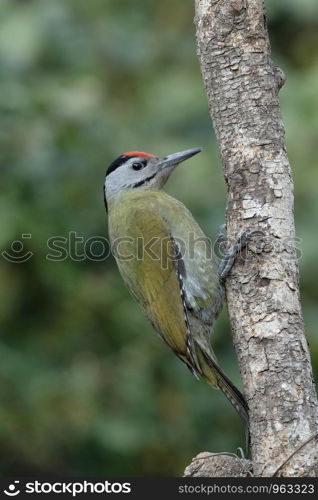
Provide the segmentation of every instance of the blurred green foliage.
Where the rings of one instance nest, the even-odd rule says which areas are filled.
[[[215,139],[212,132],[196,54],[192,0],[0,0],[1,211],[1,249],[10,249],[11,242],[30,232],[33,238],[23,240],[25,248],[35,255],[24,264],[10,263],[1,257],[0,304],[1,325],[0,356],[0,471],[1,475],[59,473],[78,475],[178,475],[193,456],[202,450],[233,451],[244,442],[240,421],[223,396],[195,379],[158,339],[123,285],[111,257],[100,263],[89,259],[48,262],[47,239],[54,235],[68,237],[70,230],[85,238],[107,235],[102,189],[105,169],[112,159],[125,150],[140,149],[161,155],[200,145],[206,150],[192,163],[178,169],[169,183],[168,191],[187,204],[210,236],[223,221],[226,195]],[[297,234],[301,239],[301,291],[305,319],[316,375],[318,359],[317,314],[317,227],[318,61],[318,5],[316,0],[267,1],[274,60],[284,68],[288,78],[281,95],[289,153],[294,172]],[[222,313],[215,336],[214,346],[227,373],[240,384],[226,314]]]

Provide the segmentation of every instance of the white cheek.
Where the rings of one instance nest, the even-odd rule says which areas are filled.
[[[106,178],[105,184],[106,198],[108,199],[117,195],[121,190],[126,188],[134,184],[134,182],[138,182],[138,177],[136,180],[136,173],[132,169],[126,168],[122,171],[120,166],[117,170],[110,174]]]
[[[120,191],[121,187],[120,179],[116,176],[113,174],[111,174],[106,178],[105,185],[106,196],[108,199],[114,196]]]

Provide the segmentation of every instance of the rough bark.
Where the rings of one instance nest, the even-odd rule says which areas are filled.
[[[287,476],[317,475],[317,438],[308,439],[317,433],[318,420],[317,399],[313,382],[308,344],[305,336],[300,304],[298,280],[298,267],[293,216],[293,187],[290,168],[284,141],[284,131],[278,99],[278,92],[284,82],[283,72],[271,62],[263,0],[196,0],[196,19],[198,52],[211,115],[218,142],[228,190],[227,221],[228,237],[233,240],[245,229],[261,229],[265,235],[260,248],[250,246],[249,251],[238,259],[227,282],[227,304],[246,397],[250,408],[251,432],[251,449],[255,476],[272,476],[280,468],[277,474]]]
[[[185,470],[184,477],[211,477],[213,472],[213,477],[249,477],[253,475],[252,466],[252,462],[230,453],[215,453],[203,452],[193,458],[191,463]]]

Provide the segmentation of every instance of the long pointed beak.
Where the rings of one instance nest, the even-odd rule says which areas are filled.
[[[161,159],[159,166],[160,170],[162,170],[170,167],[175,166],[184,161],[197,154],[202,151],[202,148],[195,148],[191,149],[176,153],[169,155]]]

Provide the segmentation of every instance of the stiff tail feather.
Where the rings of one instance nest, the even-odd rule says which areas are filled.
[[[201,351],[205,360],[212,370],[216,381],[215,385],[221,390],[240,416],[243,422],[245,430],[247,450],[249,447],[250,442],[249,421],[248,406],[243,395],[234,385],[231,381],[220,368],[214,360],[205,352]]]

